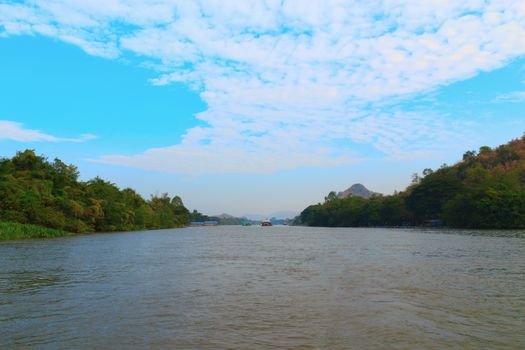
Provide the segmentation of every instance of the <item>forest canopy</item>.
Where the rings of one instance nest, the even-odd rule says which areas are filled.
[[[79,172],[75,166],[66,164],[57,158],[51,161],[32,150],[26,150],[17,153],[14,157],[0,159],[0,220],[22,223],[27,223],[74,232],[101,232],[168,228],[184,226],[189,222],[190,216],[180,197],[176,196],[171,198],[166,194],[152,196],[147,201],[131,188],[120,189],[114,184],[97,177],[88,181],[79,181]]]
[[[346,198],[340,198],[328,195],[323,203],[309,206],[300,214],[299,221],[303,224],[314,226],[407,226],[430,225],[437,223],[456,228],[477,228],[518,229],[525,228],[525,135],[521,139],[517,139],[493,149],[484,145],[477,151],[466,151],[461,161],[451,166],[444,165],[437,170],[425,169],[422,175],[415,174],[412,179],[412,183],[405,191],[387,196],[375,196],[369,199],[353,196]]]

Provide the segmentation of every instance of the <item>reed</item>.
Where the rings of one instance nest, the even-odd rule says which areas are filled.
[[[40,226],[29,224],[23,224],[11,222],[6,222],[0,221],[0,241],[5,240],[29,239],[34,238],[48,238],[68,236],[74,235],[74,233],[61,230],[48,228]]]

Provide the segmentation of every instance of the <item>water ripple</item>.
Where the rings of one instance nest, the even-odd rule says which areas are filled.
[[[108,348],[251,349],[388,349],[425,348],[434,349],[525,348],[525,241],[523,231],[482,231],[306,228],[296,227],[217,227],[84,236],[65,239],[0,243],[0,348],[77,349]]]

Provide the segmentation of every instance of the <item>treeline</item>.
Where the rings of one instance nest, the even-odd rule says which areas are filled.
[[[411,185],[403,192],[387,196],[377,196],[370,199],[364,199],[356,196],[340,199],[332,192],[326,197],[324,203],[307,207],[298,218],[300,223],[312,226],[412,226],[442,224],[449,227],[466,228],[488,228],[511,229],[525,228],[525,135],[521,139],[517,139],[494,149],[484,146],[477,151],[469,151],[464,154],[461,162],[451,166],[444,165],[437,170],[425,169],[422,175],[414,174]]]
[[[75,166],[66,164],[57,158],[51,162],[41,156],[36,155],[32,149],[17,153],[12,159],[0,158],[0,221],[6,221],[32,224],[74,232],[97,232],[154,229],[178,227],[186,225],[189,221],[189,212],[185,207],[180,197],[171,198],[166,194],[159,196],[153,196],[148,200],[143,199],[140,195],[130,188],[121,190],[116,185],[97,177],[86,182],[78,180],[79,172]]]
[[[212,216],[206,215],[201,213],[196,210],[193,210],[190,214],[190,221],[192,222],[196,222],[215,221],[220,225],[241,225],[243,221],[243,219],[242,218],[232,217],[226,217]]]

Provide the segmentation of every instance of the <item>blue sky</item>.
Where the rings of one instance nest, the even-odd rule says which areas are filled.
[[[133,187],[145,196],[165,192],[181,195],[187,206],[211,214],[226,212],[236,215],[253,213],[268,215],[276,211],[297,211],[320,200],[331,190],[343,190],[358,181],[375,191],[389,193],[406,188],[412,173],[460,160],[463,151],[484,145],[495,146],[522,135],[525,130],[525,6],[522,1],[428,1],[417,4],[411,1],[311,1],[307,7],[300,1],[160,1],[117,0],[59,1],[0,1],[0,156],[12,156],[16,151],[31,148],[51,158],[58,157],[79,167],[84,180],[98,175],[125,187]]]

